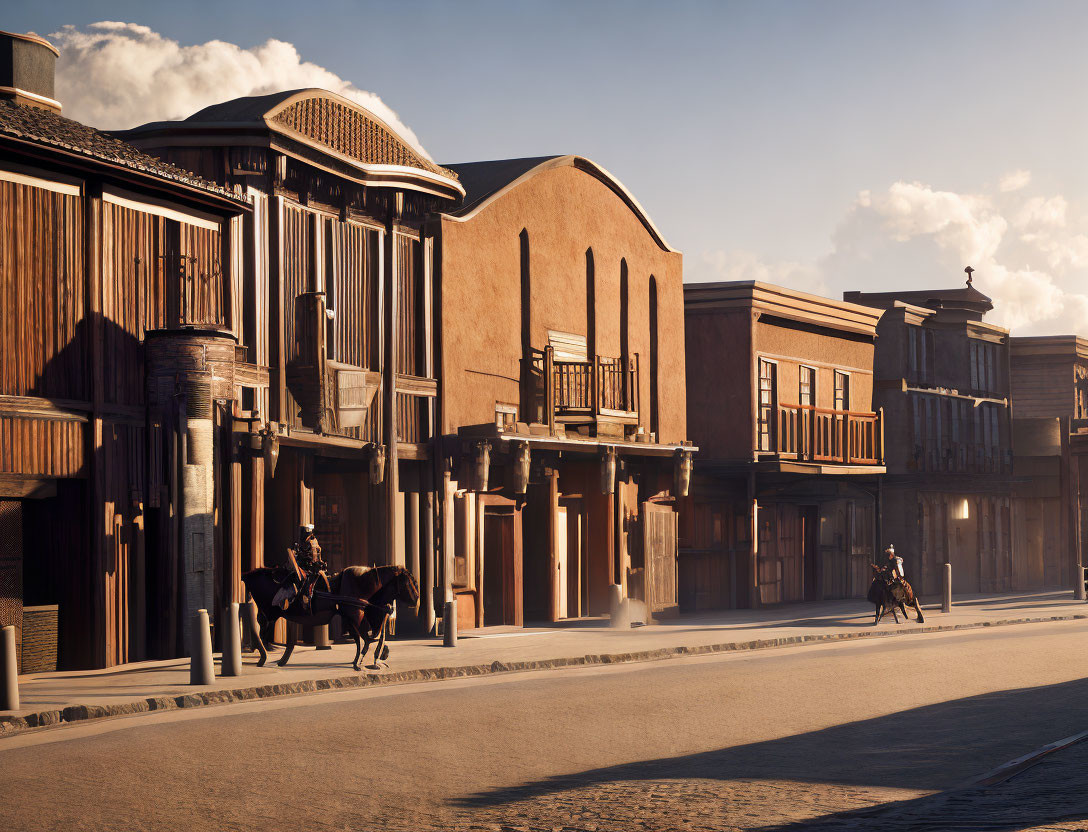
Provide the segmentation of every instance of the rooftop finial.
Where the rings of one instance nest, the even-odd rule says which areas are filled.
[[[972,284],[973,279],[972,274],[975,270],[971,266],[967,266],[964,270],[967,275],[966,284],[969,288]]]

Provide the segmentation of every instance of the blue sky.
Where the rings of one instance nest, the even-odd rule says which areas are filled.
[[[273,38],[294,44],[300,57],[385,100],[440,163],[572,152],[589,156],[616,174],[635,193],[673,245],[685,252],[686,273],[693,279],[762,277],[833,295],[849,288],[955,284],[971,256],[980,286],[998,299],[997,318],[1026,332],[1088,329],[1088,222],[1085,218],[1088,176],[1082,157],[1088,140],[1080,87],[1088,74],[1088,3],[1024,2],[666,2],[259,2],[222,0],[216,3],[39,2],[7,7],[0,28],[49,34],[68,24],[80,31],[101,20],[138,23],[185,48],[220,39],[248,51]]]

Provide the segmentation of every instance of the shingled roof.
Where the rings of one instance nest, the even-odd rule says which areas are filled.
[[[44,146],[79,155],[93,161],[121,167],[146,176],[173,182],[242,204],[244,200],[231,192],[194,174],[142,152],[128,143],[88,126],[42,108],[23,105],[0,99],[0,140],[7,138]]]

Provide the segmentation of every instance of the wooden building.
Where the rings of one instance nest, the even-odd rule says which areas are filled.
[[[61,116],[52,87],[57,50],[37,36],[0,33],[0,623],[21,629],[25,670],[98,667],[155,656],[178,655],[181,610],[222,603],[227,579],[214,555],[229,541],[229,531],[212,509],[211,493],[224,485],[200,442],[224,424],[220,405],[254,368],[234,358],[246,349],[243,286],[236,256],[246,202],[216,184],[140,152],[124,142]]]
[[[676,610],[676,493],[684,490],[692,450],[686,445],[681,254],[671,249],[632,195],[608,172],[581,156],[558,156],[451,165],[467,192],[463,204],[435,221],[441,385],[439,424],[443,436],[445,592],[457,598],[460,626],[511,625],[608,613],[610,584],[647,605],[652,616]]]
[[[1081,482],[1088,482],[1083,431],[1088,427],[1088,340],[1074,335],[1016,337],[1010,338],[1010,377],[1013,414],[1014,486],[1012,504],[1012,536],[1015,555],[1013,581],[1016,588],[1069,587],[1074,580],[1074,565],[1083,562]]]
[[[370,111],[326,90],[307,89],[233,100],[209,107],[182,121],[147,124],[121,135],[160,158],[182,165],[247,198],[253,209],[246,219],[240,265],[245,276],[242,328],[252,371],[224,417],[223,458],[231,461],[219,503],[232,533],[226,559],[233,573],[264,563],[281,562],[301,523],[314,523],[326,559],[334,570],[352,564],[405,564],[428,585],[436,581],[426,570],[434,563],[436,486],[434,446],[438,384],[434,348],[436,289],[433,273],[434,236],[427,219],[459,203],[464,192],[454,172],[436,165]],[[432,623],[431,593],[424,593],[422,627]]]
[[[944,290],[911,290],[883,293],[847,292],[845,300],[885,309],[877,331],[875,400],[884,413],[888,471],[884,479],[883,543],[893,543],[906,562],[908,577],[920,593],[939,593],[943,563],[951,562],[954,593],[1004,591],[1016,587],[1011,528],[1013,469],[1008,330],[982,320],[993,304],[968,281],[968,286]]]
[[[688,420],[692,439],[700,447],[691,494],[683,511],[680,554],[681,606],[686,609],[752,607],[783,602],[863,596],[869,585],[875,541],[879,539],[879,476],[884,470],[883,418],[873,406],[874,344],[880,311],[862,305],[831,300],[758,281],[688,284],[685,289]]]

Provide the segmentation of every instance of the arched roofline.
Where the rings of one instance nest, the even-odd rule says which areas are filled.
[[[608,171],[588,158],[572,154],[563,156],[547,157],[500,187],[480,196],[476,202],[469,201],[459,212],[443,214],[453,221],[464,222],[472,219],[503,196],[542,173],[562,167],[573,167],[595,178],[604,184],[619,197],[636,216],[660,248],[668,252],[677,252],[667,242],[644,208],[622,182]],[[453,170],[457,171],[457,165],[452,165]],[[473,199],[470,192],[469,200]]]

